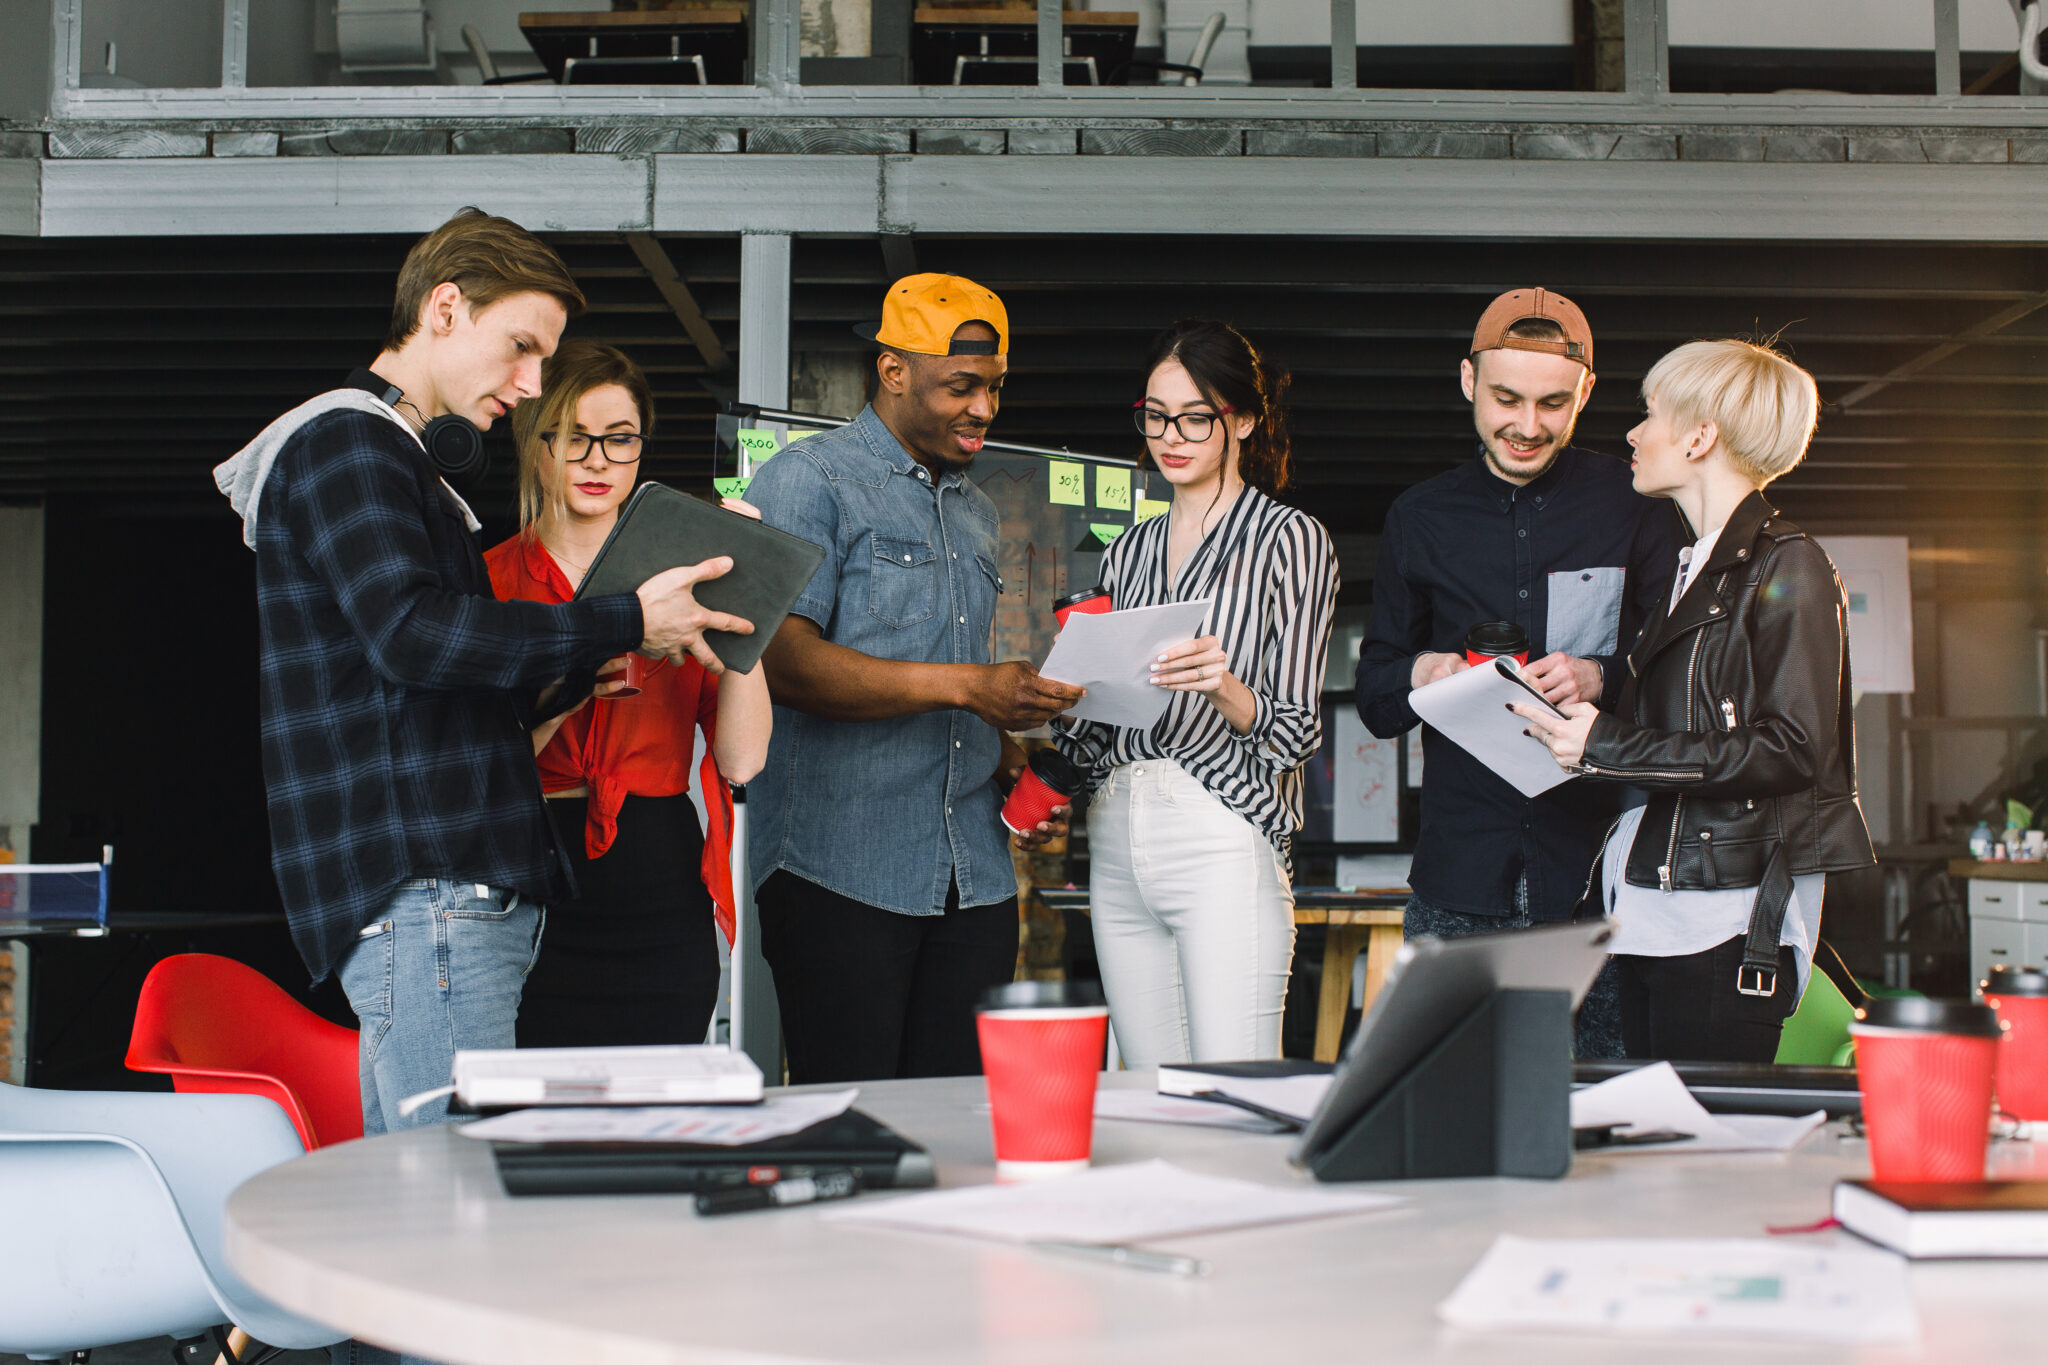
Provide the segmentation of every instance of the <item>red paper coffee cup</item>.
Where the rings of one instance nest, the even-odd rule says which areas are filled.
[[[1530,643],[1526,630],[1511,622],[1493,621],[1480,623],[1469,631],[1463,648],[1468,665],[1477,666],[1488,658],[1513,657],[1518,664],[1527,665]]]
[[[2002,965],[1992,967],[1981,987],[1986,1003],[1994,1008],[2007,1027],[1996,1064],[1995,1083],[1998,1108],[2026,1122],[2048,1120],[2048,971],[2030,967]]]
[[[1958,1001],[1902,998],[1870,1000],[1859,1011],[1850,1031],[1856,1042],[1857,1065],[1874,1179],[1880,1181],[1979,1181],[1984,1178],[1995,1068],[2002,1042],[1998,1014],[1987,1006]]]
[[[1113,609],[1111,597],[1107,589],[1096,585],[1056,599],[1052,607],[1058,626],[1065,627],[1068,616],[1076,612],[1091,614],[1107,613]]]
[[[1108,1012],[1099,989],[1093,983],[1025,981],[996,988],[983,994],[977,1014],[977,1028],[988,1093],[998,1181],[1020,1181],[1071,1173],[1088,1167],[1092,1144],[1093,1103],[1106,1040]]]
[[[1001,820],[1014,833],[1023,834],[1034,830],[1038,824],[1049,819],[1053,810],[1070,802],[1085,786],[1085,774],[1081,768],[1055,749],[1042,749],[1033,753],[1001,810]]]

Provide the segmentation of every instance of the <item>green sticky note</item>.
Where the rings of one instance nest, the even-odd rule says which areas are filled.
[[[799,440],[819,433],[819,429],[797,429],[793,428],[788,431],[787,438],[784,444],[785,449]]]
[[[1097,466],[1096,505],[1103,510],[1131,511],[1131,472],[1125,469],[1105,466]]]
[[[1056,505],[1087,506],[1085,465],[1077,462],[1051,461],[1048,466],[1050,486],[1049,501]]]
[[[772,458],[779,450],[780,444],[773,432],[761,429],[743,429],[738,430],[737,438],[740,449],[752,463],[758,464]]]
[[[714,488],[722,498],[743,499],[751,481],[751,477],[739,477],[727,478],[721,477],[713,479]]]
[[[1141,496],[1136,500],[1134,522],[1139,524],[1166,513],[1170,510],[1171,504],[1170,500],[1156,500]]]
[[[1122,525],[1114,524],[1091,523],[1090,530],[1099,541],[1106,547],[1128,528]]]

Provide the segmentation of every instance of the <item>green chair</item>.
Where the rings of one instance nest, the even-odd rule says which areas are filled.
[[[1774,1059],[1777,1064],[1846,1066],[1853,1063],[1853,1043],[1848,1030],[1855,1017],[1855,1008],[1827,972],[1816,968],[1810,972],[1808,986],[1794,1014],[1784,1023],[1780,1045]]]

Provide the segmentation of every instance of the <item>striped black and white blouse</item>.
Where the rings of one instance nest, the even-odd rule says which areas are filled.
[[[1323,730],[1320,702],[1339,576],[1331,537],[1317,520],[1246,486],[1220,522],[1182,562],[1177,581],[1168,572],[1169,520],[1180,511],[1152,518],[1121,535],[1103,556],[1102,580],[1117,610],[1208,598],[1213,602],[1200,633],[1218,636],[1233,675],[1253,693],[1256,713],[1248,733],[1238,734],[1213,704],[1196,692],[1175,692],[1163,716],[1147,731],[1083,721],[1058,740],[1063,751],[1090,770],[1091,791],[1114,766],[1149,759],[1174,761],[1265,835],[1285,857],[1302,820],[1303,767],[1318,750]]]

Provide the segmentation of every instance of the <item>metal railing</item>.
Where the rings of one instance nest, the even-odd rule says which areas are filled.
[[[1684,95],[1670,89],[1669,0],[1623,0],[1624,81],[1622,91],[1531,91],[1361,89],[1358,83],[1357,0],[1331,0],[1330,82],[1327,88],[1195,85],[1064,85],[1060,0],[1038,0],[1035,86],[804,85],[799,40],[802,0],[752,0],[751,84],[726,86],[356,85],[250,87],[250,0],[220,0],[222,20],[218,87],[178,88],[97,88],[82,78],[85,0],[48,0],[53,7],[50,112],[54,118],[99,120],[343,116],[364,118],[609,116],[720,117],[791,114],[834,117],[1225,117],[1304,118],[1417,117],[1439,120],[1582,118],[1600,122],[1642,121],[1646,105],[1707,123],[1755,120],[1878,122],[1924,110],[1964,124],[2033,109],[2048,75],[2034,48],[2041,24],[2039,4],[2013,0],[2023,98],[1962,95],[1959,0],[1932,0],[1934,95],[1863,96],[1804,91],[1764,95]],[[446,49],[463,51],[451,34]]]

